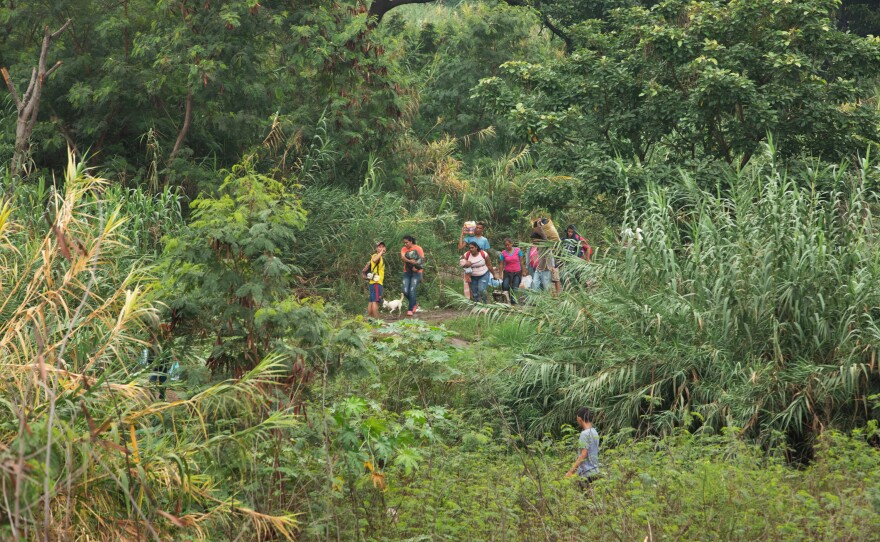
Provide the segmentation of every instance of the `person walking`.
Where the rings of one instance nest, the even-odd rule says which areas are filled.
[[[362,276],[368,281],[369,296],[368,309],[368,316],[379,319],[379,307],[383,299],[383,288],[385,265],[383,257],[386,251],[386,247],[385,243],[380,241],[376,243],[375,248],[376,252],[372,255],[370,260],[361,271]]]
[[[502,290],[509,293],[510,301],[512,305],[517,305],[516,293],[520,286],[523,276],[528,274],[523,263],[524,256],[519,247],[513,247],[513,241],[509,238],[504,238],[504,244],[505,248],[500,255],[503,276],[502,281]]]
[[[465,248],[470,242],[476,242],[480,249],[487,252],[490,250],[490,244],[488,239],[484,237],[485,229],[485,223],[481,221],[476,223],[473,235],[465,235],[466,231],[465,227],[462,228],[462,232],[460,236],[458,247],[459,251]]]
[[[423,271],[425,256],[422,247],[416,244],[416,239],[411,235],[405,235],[403,238],[403,246],[400,253],[404,266],[402,289],[408,301],[408,308],[407,315],[411,316],[418,310],[418,306],[416,294],[417,287],[423,276]]]
[[[593,250],[588,241],[577,232],[574,224],[569,224],[561,238],[561,244],[564,256],[571,257],[576,257],[584,260],[589,261],[592,255]],[[573,275],[577,275],[578,269],[568,269],[568,272],[562,272],[561,274],[567,285]],[[557,271],[561,271],[565,263],[565,260],[557,260]]]
[[[551,271],[554,267],[554,260],[549,247],[541,246],[537,246],[537,243],[542,243],[546,239],[538,232],[533,232],[531,236],[531,240],[534,245],[529,248],[528,259],[529,267],[532,273],[532,284],[531,289],[536,290],[546,290],[552,287],[551,278]]]
[[[468,251],[464,253],[460,261],[461,265],[465,270],[466,276],[469,276],[470,280],[471,299],[475,302],[489,303],[486,291],[490,278],[494,273],[488,253],[480,248],[476,241],[471,241],[468,246]]]
[[[488,253],[490,249],[490,244],[488,240],[484,235],[485,229],[485,223],[481,221],[476,223],[473,235],[467,235],[467,225],[463,226],[458,245],[458,250],[461,251],[472,241],[477,243],[480,249]],[[469,276],[466,273],[463,277],[463,289],[465,297],[471,297]]]
[[[581,430],[577,444],[578,456],[567,473],[567,477],[578,475],[580,484],[582,488],[589,486],[594,478],[599,475],[599,435],[593,424],[592,412],[587,407],[581,407],[576,413],[576,422]]]

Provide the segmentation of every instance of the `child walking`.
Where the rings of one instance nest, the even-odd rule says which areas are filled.
[[[581,431],[578,442],[579,455],[565,476],[571,477],[577,474],[579,478],[579,483],[584,487],[588,486],[599,473],[599,463],[598,459],[599,449],[599,436],[597,430],[593,427],[591,411],[584,406],[577,410],[576,419]]]

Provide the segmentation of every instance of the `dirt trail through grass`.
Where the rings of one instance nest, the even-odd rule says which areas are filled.
[[[467,315],[467,311],[452,309],[444,309],[424,310],[420,309],[412,318],[404,313],[400,315],[396,313],[392,314],[386,313],[380,313],[381,319],[390,322],[394,322],[411,318],[421,320],[431,324],[439,324],[449,320],[460,318]]]
[[[448,321],[458,319],[468,315],[469,311],[465,310],[447,309],[435,309],[431,310],[420,310],[412,317],[408,316],[404,313],[400,317],[396,313],[392,315],[384,312],[380,313],[381,319],[387,322],[395,322],[408,319],[415,319],[420,320],[432,325],[440,325]],[[447,341],[452,345],[458,347],[465,347],[469,345],[469,342],[458,337],[450,336]]]

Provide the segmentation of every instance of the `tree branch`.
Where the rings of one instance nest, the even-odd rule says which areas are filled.
[[[192,116],[193,102],[193,95],[192,88],[189,88],[186,99],[185,106],[184,121],[177,138],[174,146],[168,160],[168,167],[170,169],[180,150],[190,128]],[[168,175],[170,176],[170,171]]]
[[[548,15],[541,13],[543,23],[548,29],[552,33],[561,39],[562,39],[565,45],[565,51],[568,55],[572,52],[573,46],[573,41],[571,37],[565,33],[549,19]]]
[[[56,31],[50,35],[50,39],[53,40],[56,38],[68,28],[71,24],[72,23],[72,19],[68,18],[66,22]]]
[[[57,61],[55,65],[48,69],[44,75],[44,80],[46,79],[64,63],[61,60]]]
[[[17,93],[9,75],[7,69],[4,67],[0,69],[0,70],[8,88],[11,93],[17,109],[21,109],[21,101]]]
[[[54,32],[50,32],[48,25],[44,26],[43,38],[37,65],[32,71],[31,77],[27,88],[21,97],[18,96],[7,70],[2,67],[2,73],[15,102],[17,113],[15,144],[15,149],[11,168],[14,175],[24,168],[29,145],[29,140],[38,118],[41,97],[44,83],[48,77],[58,69],[63,62],[57,61],[52,67],[47,69],[47,59],[50,46],[53,40],[62,34],[71,24],[72,20],[68,18],[65,23]]]
[[[375,18],[375,24],[378,24],[386,13],[391,10],[400,6],[410,4],[423,4],[435,2],[437,0],[373,0],[370,6],[368,13],[371,18]]]
[[[37,68],[34,68],[27,88],[22,98],[22,103],[26,104],[31,101],[31,97],[36,87],[37,77]]]
[[[504,0],[508,5],[516,7],[521,7],[534,9],[541,19],[543,25],[553,34],[562,39],[565,45],[565,53],[570,54],[573,48],[573,39],[554,23],[550,19],[548,15],[541,9],[540,2],[529,3],[527,0]]]

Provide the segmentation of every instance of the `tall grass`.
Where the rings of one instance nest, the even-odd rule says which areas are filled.
[[[261,446],[276,431],[298,423],[284,406],[268,416],[266,389],[282,371],[280,360],[270,356],[239,381],[218,383],[188,394],[169,394],[169,402],[157,401],[138,360],[148,326],[153,326],[158,315],[150,297],[152,282],[147,267],[115,265],[118,260],[134,261],[131,243],[123,237],[127,219],[120,204],[107,204],[104,181],[92,176],[70,156],[63,189],[50,193],[45,222],[19,223],[12,203],[0,204],[0,404],[0,538],[7,540],[109,540],[178,538],[182,534],[203,540],[220,531],[231,538],[243,533],[250,539],[293,537],[296,520],[288,511],[273,512],[266,495],[272,495],[273,480],[262,471]]]
[[[808,176],[793,178],[770,156],[729,178],[729,190],[704,191],[687,175],[677,187],[649,186],[642,200],[630,207],[628,228],[642,227],[644,240],[623,242],[601,263],[567,263],[589,279],[560,299],[538,299],[524,316],[541,326],[517,379],[517,399],[540,409],[542,415],[534,420],[536,429],[552,429],[570,418],[576,406],[589,405],[601,412],[605,428],[634,428],[638,434],[667,434],[677,427],[717,431],[731,425],[767,444],[782,442],[807,451],[813,435],[829,427],[849,429],[872,417],[871,395],[880,392],[877,353],[880,342],[880,261],[877,229],[873,216],[877,201],[865,187],[878,171],[865,160],[858,167],[824,166]]]
[[[298,239],[294,250],[308,280],[304,287],[322,290],[332,298],[352,310],[362,310],[366,297],[366,290],[360,271],[374,251],[374,242],[383,241],[387,244],[385,289],[387,298],[397,297],[401,290],[402,263],[399,256],[403,235],[413,235],[426,252],[425,282],[419,288],[419,296],[434,303],[441,303],[442,281],[449,280],[456,261],[451,247],[457,241],[461,226],[455,214],[432,199],[409,205],[402,197],[391,194],[353,194],[341,189],[309,186],[302,189],[303,204],[308,212],[308,228]]]

